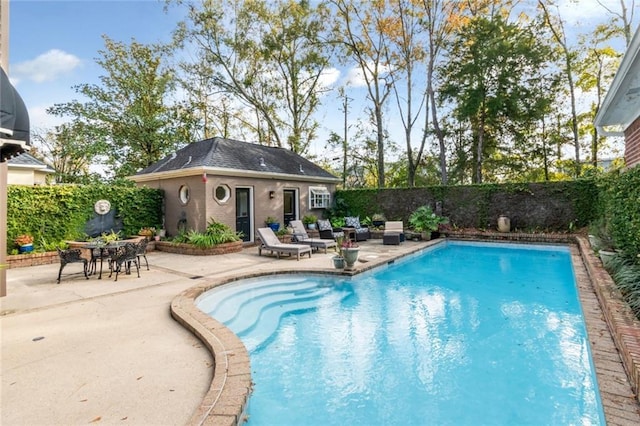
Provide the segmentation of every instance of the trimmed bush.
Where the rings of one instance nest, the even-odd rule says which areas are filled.
[[[163,191],[147,188],[140,188],[133,186],[87,185],[23,186],[9,185],[7,197],[7,237],[9,242],[21,234],[29,234],[34,236],[34,245],[37,250],[53,247],[61,241],[78,239],[84,237],[84,226],[94,215],[94,205],[97,200],[108,199],[122,221],[124,235],[135,235],[140,228],[152,226],[159,228],[162,226],[162,209]],[[9,243],[7,248],[10,253],[13,248]]]

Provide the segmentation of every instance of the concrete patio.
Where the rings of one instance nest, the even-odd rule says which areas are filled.
[[[55,284],[59,264],[7,270],[8,295],[0,299],[2,340],[2,412],[0,420],[3,425],[65,425],[95,423],[105,424],[178,425],[193,423],[193,415],[199,410],[213,380],[212,357],[206,346],[171,317],[169,307],[177,295],[194,286],[243,274],[252,275],[286,270],[333,271],[332,253],[314,253],[311,259],[282,258],[259,256],[257,247],[248,247],[240,253],[217,256],[189,256],[157,252],[148,253],[150,270],[142,269],[140,279],[135,275],[121,275],[116,283],[106,275],[100,280],[93,276],[87,281],[82,274],[68,275],[81,269],[78,264],[66,266],[61,284]],[[595,360],[608,424],[640,424],[638,407],[617,355],[594,297],[581,296],[589,324],[590,340],[598,347],[594,354],[606,362]],[[370,268],[438,242],[406,242],[399,246],[382,245],[380,239],[361,243],[359,270]],[[603,375],[612,377],[612,383],[603,383]],[[203,420],[203,424],[216,424],[213,418]],[[224,423],[238,417],[230,415]]]

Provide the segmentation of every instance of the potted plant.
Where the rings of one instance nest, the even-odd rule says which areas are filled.
[[[276,236],[280,239],[281,242],[286,243],[290,243],[291,241],[291,237],[292,233],[289,232],[289,228],[284,227],[275,232]]]
[[[272,216],[268,216],[265,220],[265,224],[269,227],[275,232],[277,232],[279,230],[280,226],[280,224],[276,218]]]
[[[381,213],[376,213],[371,216],[372,224],[372,225],[378,228],[383,227],[386,220],[385,216]]]
[[[439,225],[448,223],[448,219],[444,217],[436,215],[429,206],[421,206],[412,213],[409,218],[409,223],[414,230],[421,233],[422,239],[429,240],[431,239],[431,233],[436,231],[439,229]]]
[[[139,230],[138,235],[148,237],[146,238],[150,240],[155,234],[155,228],[153,227],[144,227]]]
[[[14,241],[16,245],[18,245],[20,254],[21,253],[25,253],[33,251],[33,236],[32,236],[28,234],[23,234],[16,237]]]
[[[305,224],[306,227],[311,230],[316,229],[317,217],[317,216],[313,214],[309,214],[304,216],[303,216],[302,220],[303,224]]]
[[[352,270],[354,265],[357,260],[359,253],[359,246],[354,242],[349,239],[345,239],[341,245],[340,250],[346,264],[345,267],[346,270]]]

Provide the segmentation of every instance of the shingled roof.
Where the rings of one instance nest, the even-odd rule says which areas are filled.
[[[192,170],[199,173],[205,172],[210,173],[236,171],[238,175],[249,174],[273,174],[294,176],[302,179],[309,178],[332,180],[339,180],[334,176],[312,162],[289,150],[282,148],[265,146],[246,142],[216,137],[192,143],[135,174],[134,179],[146,175],[157,174],[170,175],[174,172]]]
[[[42,169],[46,172],[54,174],[55,170],[45,163],[32,156],[30,153],[25,152],[8,160],[8,165],[11,167],[21,167],[35,169]]]

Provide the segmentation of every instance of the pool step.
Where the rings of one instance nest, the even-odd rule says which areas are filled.
[[[234,284],[224,286],[209,292],[206,297],[197,301],[197,305],[199,309],[222,322],[225,322],[234,316],[239,306],[247,300],[256,297],[276,291],[294,291],[298,289],[303,289],[316,286],[316,283],[308,279],[298,278],[275,283],[271,281],[258,281],[248,284],[243,284],[240,289]]]
[[[253,322],[248,321],[244,322],[245,329],[239,329],[234,327],[230,327],[241,339],[250,353],[267,341],[277,332],[282,318],[289,314],[296,313],[300,313],[317,308],[321,299],[332,293],[330,289],[324,288],[319,290],[315,295],[297,299],[283,300],[264,307],[259,311],[259,315],[253,318]],[[345,295],[343,294],[335,294],[337,300]]]
[[[258,299],[253,299],[244,304],[238,314],[230,321],[224,323],[238,335],[248,333],[260,322],[270,320],[272,312],[288,312],[315,306],[317,300],[332,290],[325,288],[314,288],[316,289],[305,291],[300,291],[288,294],[279,292],[267,295]]]

